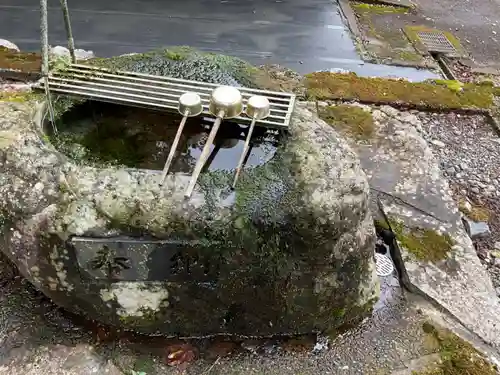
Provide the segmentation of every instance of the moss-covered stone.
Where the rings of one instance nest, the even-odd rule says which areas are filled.
[[[347,133],[357,139],[364,140],[369,139],[373,136],[375,129],[373,118],[370,112],[356,106],[342,104],[338,105],[328,106],[320,111],[320,117],[328,123],[338,129]]]
[[[149,170],[95,164],[79,165],[44,142],[34,127],[27,105],[0,102],[6,120],[0,126],[17,135],[7,147],[9,158],[0,158],[2,172],[0,204],[16,222],[5,234],[8,247],[2,250],[15,262],[23,275],[60,305],[106,323],[147,333],[198,335],[227,334],[255,335],[292,334],[328,330],[361,319],[369,314],[378,292],[373,256],[375,235],[368,205],[369,187],[356,156],[333,129],[299,102],[294,110],[289,131],[284,134],[272,159],[261,165],[243,170],[236,189],[230,189],[233,170],[209,171],[201,175],[190,199],[183,196],[190,176],[180,173],[169,174],[163,186],[159,184],[160,174]],[[96,62],[109,67],[238,86],[261,87],[253,78],[254,68],[239,59],[196,52],[173,58],[162,50],[139,56],[127,56]],[[90,246],[79,248],[68,243],[74,236],[134,238],[165,241],[166,251],[157,251],[153,245],[126,250],[132,268],[127,279],[117,281],[115,274],[105,277],[92,261],[100,250]],[[73,101],[59,100],[55,105],[60,115],[73,106]],[[170,243],[175,240],[182,244],[182,251]],[[152,314],[140,312],[146,305]]]
[[[134,315],[120,315],[119,319],[123,326],[131,328],[136,327],[140,327],[146,325],[153,325],[158,324],[158,322],[165,318],[165,315],[158,311],[154,311],[148,308],[140,308],[140,314]]]
[[[448,234],[441,234],[432,229],[415,227],[413,228],[408,228],[400,221],[391,219],[390,226],[401,246],[403,247],[418,260],[428,262],[435,263],[447,259],[452,250],[454,242]]]
[[[243,86],[256,88],[255,78],[259,70],[241,59],[218,54],[202,52],[185,46],[156,50],[146,53],[106,58],[93,58],[86,62],[90,64],[110,69],[114,71],[122,70],[162,76],[169,76],[174,78],[193,79],[211,83],[224,84],[236,86]]]
[[[424,331],[428,336],[427,349],[432,352],[437,352],[440,357],[440,361],[421,371],[413,371],[411,375],[498,375],[497,371],[487,360],[484,356],[480,353],[470,344],[446,329],[434,325],[433,323],[425,322],[422,327]]]
[[[367,103],[376,103],[405,105],[427,109],[461,109],[465,108],[474,109],[487,109],[492,107],[493,101],[492,88],[487,86],[472,84],[464,84],[460,91],[450,88],[448,84],[441,84],[432,81],[415,83],[403,80],[360,77],[353,73],[343,74],[324,72],[315,72],[307,75],[305,81],[309,98],[320,100],[355,100]]]
[[[337,322],[334,329],[331,329],[325,332],[324,332],[332,341],[340,335],[354,328],[365,318],[369,316],[372,312],[375,305],[378,300],[377,298],[373,298],[363,305],[359,305],[348,307],[341,308],[333,310],[333,317]]]

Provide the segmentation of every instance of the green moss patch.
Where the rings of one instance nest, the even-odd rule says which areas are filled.
[[[227,84],[236,86],[240,85],[252,88],[257,88],[255,81],[256,76],[259,70],[243,60],[230,56],[204,52],[185,46],[179,46],[154,50],[146,53],[108,58],[96,58],[90,59],[85,63],[117,71],[129,71],[162,76],[168,76],[176,78],[201,80],[207,82],[221,84]]]
[[[26,73],[31,73],[35,72],[37,73],[41,71],[41,58],[40,54],[36,53],[31,53],[19,52],[5,48],[6,47],[0,47],[0,70],[9,70],[20,71]]]
[[[403,61],[411,62],[415,62],[417,63],[422,61],[422,56],[414,50],[405,50],[407,49],[403,50],[397,51],[396,56],[397,59]]]
[[[383,14],[389,14],[393,13],[400,14],[405,14],[409,12],[408,8],[389,6],[377,4],[359,3],[354,3],[350,5],[356,12],[360,13]]]
[[[457,55],[462,56],[466,54],[465,50],[459,40],[451,32],[431,28],[426,26],[420,25],[416,25],[414,26],[405,26],[404,31],[409,40],[412,42],[416,49],[422,53],[428,53],[427,48],[420,42],[420,38],[418,36],[418,32],[424,32],[443,33],[445,36],[455,48],[457,51]]]
[[[457,92],[461,92],[464,86],[465,85],[461,82],[456,80],[435,80],[434,82],[437,84],[446,86],[447,87],[451,90]]]
[[[375,221],[374,219],[374,224],[377,229],[383,229],[390,230],[389,224],[384,220],[382,220],[376,219]]]
[[[181,61],[187,58],[191,54],[195,52],[195,50],[187,46],[174,46],[174,47],[158,49],[143,53],[139,53],[106,58],[95,57],[87,60],[88,64],[100,66],[112,69],[120,70],[130,64],[141,61],[161,58],[162,59],[174,61]]]
[[[173,61],[181,61],[187,58],[192,51],[192,48],[191,48],[187,46],[177,46],[169,48],[168,48],[164,50],[165,56],[169,59]]]
[[[358,139],[370,139],[375,131],[375,125],[371,113],[362,109],[361,107],[342,104],[340,105],[330,106],[320,111],[320,117],[334,127],[346,132],[350,135]]]
[[[317,72],[306,75],[305,82],[308,98],[322,100],[355,100],[367,103],[405,105],[427,109],[488,109],[493,106],[492,88],[484,85],[464,84],[461,91],[450,88],[448,84],[441,84],[435,81],[430,81],[414,83],[404,80],[360,77],[353,73],[346,74],[323,72]]]
[[[412,372],[413,375],[497,375],[498,373],[492,365],[487,361],[485,357],[481,354],[471,345],[452,333],[451,331],[441,328],[436,327],[431,323],[425,322],[422,327],[424,331],[428,336],[429,349],[438,352],[440,357],[440,361],[426,370]]]
[[[489,222],[491,215],[490,211],[486,208],[481,206],[471,204],[469,208],[463,199],[459,203],[459,210],[466,216],[470,219],[476,222]]]
[[[37,94],[30,91],[28,92],[10,91],[12,92],[6,91],[2,91],[4,92],[0,92],[0,101],[19,102],[25,102],[31,100],[37,100],[37,99],[41,100],[43,97],[43,95]]]
[[[391,220],[391,227],[397,239],[401,245],[403,247],[418,260],[428,262],[435,263],[447,259],[455,243],[448,234],[440,234],[434,230],[426,228],[422,228],[416,227],[407,229],[401,221]]]

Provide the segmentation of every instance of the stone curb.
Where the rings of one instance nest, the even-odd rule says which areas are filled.
[[[348,0],[338,0],[338,4],[340,9],[342,18],[344,18],[348,28],[355,37],[357,39],[362,40],[362,34],[357,24],[355,13],[350,5]]]
[[[470,324],[468,324],[450,309],[443,304],[436,298],[427,293],[416,284],[411,282],[403,258],[401,247],[398,244],[395,240],[392,247],[391,256],[394,262],[402,286],[411,293],[421,296],[439,311],[453,318],[459,324],[464,327],[464,329],[478,341],[486,345],[500,355],[500,350],[475,330],[470,328]]]

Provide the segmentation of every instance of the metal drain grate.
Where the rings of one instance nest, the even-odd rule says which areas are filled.
[[[178,99],[184,92],[191,91],[195,92],[201,97],[203,104],[203,114],[210,115],[208,110],[210,93],[219,85],[208,83],[161,76],[156,76],[124,71],[117,71],[81,64],[73,64],[62,72],[55,71],[51,73],[48,79],[48,85],[51,92],[101,101],[140,107],[177,112],[178,104]],[[267,96],[271,109],[270,116],[263,120],[258,120],[255,125],[277,129],[286,129],[289,125],[295,101],[295,95],[287,93],[238,87],[243,98],[243,105],[253,95]],[[245,116],[239,116],[231,120],[240,123],[250,123],[251,119]],[[45,89],[43,80],[35,88]]]
[[[384,277],[385,276],[389,276],[394,271],[394,267],[393,263],[390,258],[382,254],[376,253],[375,252],[376,269],[377,275]]]
[[[457,50],[449,40],[444,33],[437,31],[418,31],[417,35],[421,42],[426,48],[429,52],[449,54],[457,54],[458,52]]]

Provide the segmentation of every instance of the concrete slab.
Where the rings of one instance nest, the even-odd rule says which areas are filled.
[[[374,6],[361,3],[350,4],[350,6],[356,17],[354,21],[357,25],[360,34],[358,44],[360,47],[364,48],[363,58],[367,60],[396,65],[411,66],[436,69],[438,64],[426,53],[422,53],[418,52],[400,27],[394,26],[397,24],[411,24],[415,17],[415,13],[406,8],[387,6]],[[349,20],[349,26],[353,21]]]
[[[498,47],[500,31],[500,24],[497,22],[500,17],[500,8],[497,0],[485,0],[477,2],[468,1],[442,0],[415,0],[422,23],[430,27],[451,32],[459,39],[463,46],[472,56],[475,61],[481,64],[488,65],[492,65],[497,64],[500,59],[500,51]],[[418,20],[416,24],[421,23]]]
[[[401,223],[406,228],[429,228],[450,236],[453,245],[448,255],[443,260],[433,261],[420,259],[401,245],[404,277],[412,290],[422,293],[446,310],[481,339],[496,349],[500,350],[500,304],[488,274],[477,257],[471,241],[464,229],[457,206],[452,197],[446,180],[440,172],[439,165],[430,148],[419,133],[423,129],[416,111],[401,112],[391,107],[384,106],[371,112],[378,130],[369,142],[352,140],[351,144],[357,151],[375,196],[379,198],[385,212],[389,218]],[[376,213],[379,208],[375,203],[373,209]],[[371,107],[363,106],[367,110],[371,111]],[[421,249],[426,254],[427,248]]]

